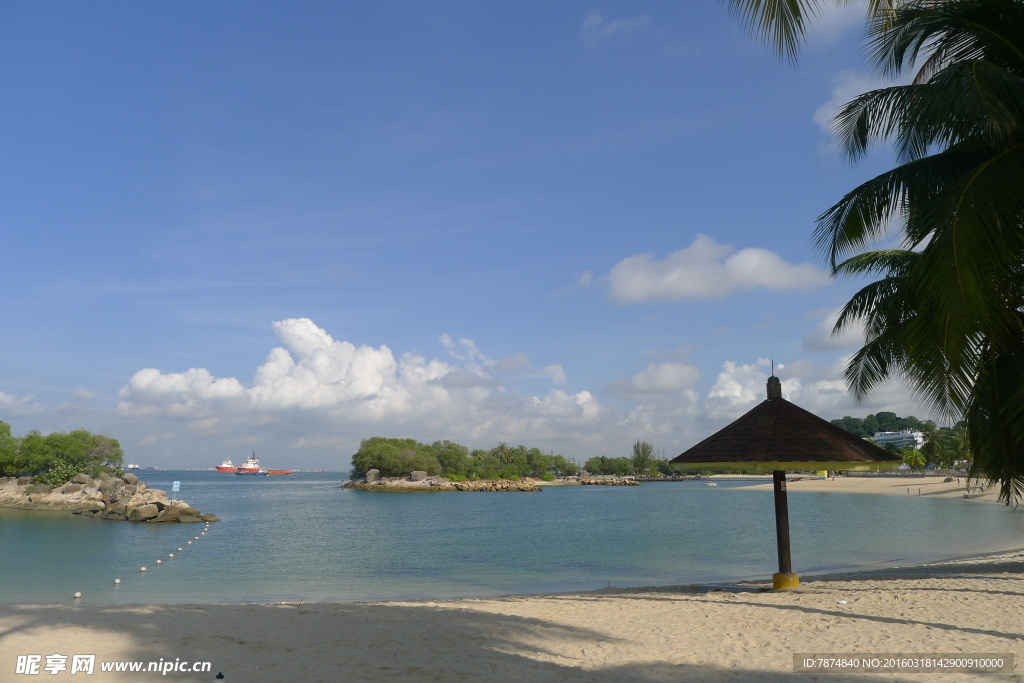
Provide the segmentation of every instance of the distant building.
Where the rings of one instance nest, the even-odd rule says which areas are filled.
[[[923,433],[917,430],[910,429],[906,429],[898,432],[877,432],[869,440],[878,445],[884,448],[891,444],[898,450],[909,448],[919,450],[924,443],[925,439]]]

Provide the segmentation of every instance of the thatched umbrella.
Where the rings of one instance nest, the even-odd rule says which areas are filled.
[[[773,577],[774,589],[799,586],[799,577],[792,572],[785,470],[866,470],[897,469],[901,462],[899,457],[824,420],[782,398],[780,380],[773,375],[767,381],[767,399],[727,426],[670,461],[681,471],[771,469],[773,473],[779,570]]]

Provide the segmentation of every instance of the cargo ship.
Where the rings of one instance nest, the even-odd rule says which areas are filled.
[[[255,456],[255,453],[241,465],[236,468],[235,475],[254,475],[265,476],[269,473],[260,464],[259,460]]]
[[[291,470],[275,470],[267,470],[267,474],[272,475],[284,475],[291,474],[294,472]]]
[[[216,467],[216,471],[221,472],[233,473],[237,472],[237,468],[233,464],[231,458],[223,460],[222,464]]]

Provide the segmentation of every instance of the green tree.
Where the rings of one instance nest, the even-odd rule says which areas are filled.
[[[938,429],[933,426],[923,433],[924,441],[920,447],[919,451],[926,460],[928,462],[940,465],[944,463],[945,452],[945,448]]]
[[[835,118],[840,144],[852,161],[861,158],[872,144],[893,139],[900,165],[854,189],[820,218],[816,238],[831,260],[835,275],[875,275],[881,278],[860,290],[842,311],[835,330],[862,323],[867,330],[866,343],[845,370],[848,383],[858,400],[892,376],[902,376],[933,409],[950,418],[965,417],[976,456],[975,466],[988,477],[1001,482],[1001,499],[1009,503],[1024,492],[1024,292],[1019,285],[1024,257],[1024,194],[1020,191],[1024,173],[1024,4],[1010,0],[940,0],[906,3],[885,20],[870,23],[870,51],[882,74],[892,77],[915,69],[913,83],[869,92],[847,104]],[[838,260],[885,235],[894,219],[901,230],[904,248],[873,251]]]
[[[652,444],[645,441],[637,440],[633,445],[631,458],[634,472],[638,474],[657,474],[657,466],[655,462],[654,449]]]
[[[911,469],[921,469],[925,467],[927,463],[926,455],[915,449],[904,449],[902,452],[902,458],[904,463]]]

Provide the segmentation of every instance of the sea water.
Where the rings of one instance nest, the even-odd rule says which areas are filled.
[[[50,513],[0,510],[0,602],[70,602],[75,591],[83,592],[82,601],[98,603],[192,603],[416,599],[554,592],[630,586],[717,582],[769,576],[777,567],[772,491],[743,490],[755,481],[722,481],[714,488],[699,482],[646,483],[639,487],[548,487],[538,493],[391,493],[342,490],[342,473],[308,473],[263,477],[187,471],[141,472],[150,487],[171,491],[172,481],[181,481],[180,499],[222,518],[203,536],[203,524],[131,524]],[[955,499],[861,494],[796,492],[789,496],[793,567],[799,573],[926,561],[1024,545],[1024,515],[997,505]]]

